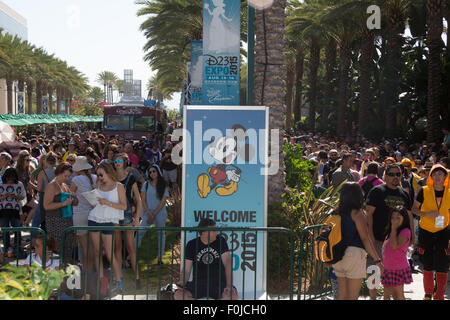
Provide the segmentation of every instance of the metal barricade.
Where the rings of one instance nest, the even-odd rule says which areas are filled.
[[[39,228],[27,227],[19,227],[17,228],[0,228],[0,230],[2,233],[3,249],[2,260],[2,264],[9,264],[14,263],[14,259],[16,267],[27,264],[26,258],[30,257],[31,260],[31,255],[33,251],[33,247],[31,241],[31,233],[39,233],[42,237],[43,241],[42,256],[46,258],[47,237],[45,231]],[[6,244],[8,243],[7,238],[12,234],[14,234],[14,240],[15,244],[14,246],[13,257],[8,257],[8,248],[6,248]],[[22,232],[26,233],[30,233],[30,241],[28,250],[22,249]],[[45,269],[46,266],[44,262],[41,266]]]
[[[323,225],[316,225],[305,228],[302,232],[300,236],[299,254],[297,264],[298,262],[297,300],[309,300],[318,299],[326,296],[330,296],[332,293],[331,283],[329,277],[329,268],[315,258],[314,249],[314,241],[319,235]]]
[[[197,239],[202,232],[208,231],[208,235],[216,231],[225,238],[232,258],[231,282],[235,285],[239,299],[293,299],[294,265],[294,236],[290,230],[282,228],[226,228],[210,227],[206,228],[154,227],[71,227],[63,231],[61,244],[65,244],[68,233],[83,230],[87,231],[90,240],[85,253],[88,258],[91,250],[97,250],[98,254],[88,262],[88,267],[84,266],[78,280],[69,285],[69,290],[60,294],[60,299],[86,299],[88,293],[91,299],[153,300],[158,299],[173,299],[172,286],[186,274],[186,247],[190,239]],[[136,272],[126,268],[126,245],[122,245],[121,255],[116,249],[118,232],[136,232],[133,241],[136,252],[134,264],[138,272],[140,282],[136,281]],[[61,266],[76,263],[77,243],[74,239],[72,261],[65,261],[65,251],[69,249],[61,245]],[[206,272],[206,290],[208,296],[210,285],[214,287],[216,283],[209,283],[209,276],[217,271],[219,275],[218,282],[224,283],[220,272],[208,265]],[[162,244],[165,239],[165,247],[163,251],[163,264],[158,262],[158,237]],[[118,280],[121,274],[123,288],[122,292],[113,279]],[[262,287],[269,293],[261,296],[255,292]],[[265,254],[267,265],[257,263]],[[198,280],[198,274],[194,274],[194,268],[190,272],[193,278]],[[207,244],[204,252],[209,252],[211,244]],[[240,278],[239,284],[233,279],[237,274]],[[198,241],[193,241],[190,246],[199,246]],[[112,232],[112,235],[102,235],[102,232]],[[195,296],[197,290],[195,286],[191,293]],[[181,298],[185,298],[185,290],[181,290],[182,294]],[[201,259],[212,259],[206,255]],[[122,262],[118,264],[116,260],[120,260],[122,255]],[[110,290],[105,292],[106,285]],[[262,273],[266,277],[259,277]],[[167,286],[168,290],[161,290]],[[223,252],[220,246],[218,251]],[[217,287],[223,288],[217,283]],[[74,286],[78,282],[78,287]]]

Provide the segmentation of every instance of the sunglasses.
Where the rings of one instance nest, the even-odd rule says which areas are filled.
[[[124,162],[123,159],[117,159],[119,160],[114,160],[114,164],[119,163],[123,163]]]
[[[155,170],[151,170],[148,172],[153,173],[157,173],[157,171]]]
[[[396,176],[397,177],[401,177],[401,173],[399,172],[397,173],[386,173],[387,176],[392,177]]]
[[[104,176],[103,174],[98,174],[97,176],[101,178],[105,177]]]

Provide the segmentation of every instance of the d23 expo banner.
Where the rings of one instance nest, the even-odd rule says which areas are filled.
[[[203,70],[202,105],[233,105],[238,106],[240,103],[240,20],[241,0],[203,0]]]
[[[60,100],[59,111],[60,109],[60,114],[66,114],[65,105],[66,107],[66,101],[64,100]]]
[[[190,105],[202,105],[202,77],[203,69],[202,71],[203,62],[202,58],[203,54],[203,40],[192,40],[191,43],[191,54],[190,87]]]
[[[201,218],[212,218],[218,227],[228,228],[247,227],[264,228],[267,224],[266,206],[267,176],[265,172],[267,161],[267,149],[268,111],[265,107],[185,106],[184,117],[183,185],[183,213],[182,222],[184,227],[197,227]],[[240,299],[258,299],[265,291],[265,271],[266,251],[265,236],[262,231],[230,231],[223,234],[226,239],[232,256],[233,284],[237,289]],[[194,232],[186,232],[186,242],[200,235]]]
[[[49,96],[43,96],[42,99],[42,114],[48,114],[49,108],[48,110],[49,106]]]
[[[17,97],[17,106],[18,114],[24,114],[25,112],[25,92],[18,92]]]

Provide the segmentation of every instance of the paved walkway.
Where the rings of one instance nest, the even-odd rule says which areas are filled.
[[[423,300],[424,296],[423,281],[422,266],[418,260],[417,256],[414,256],[415,266],[416,273],[413,273],[413,283],[409,284],[410,285],[405,285],[404,290],[406,300]],[[449,278],[447,286],[445,295],[445,299],[450,300],[450,272],[449,274]],[[365,300],[370,299],[367,297],[360,297],[361,300]],[[376,299],[383,299],[383,297],[381,296]]]

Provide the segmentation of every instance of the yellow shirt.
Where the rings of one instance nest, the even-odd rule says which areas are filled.
[[[450,190],[448,186],[444,190],[444,194],[440,205],[439,212],[439,216],[442,216],[444,220],[443,227],[436,227],[436,219],[438,218],[421,217],[419,224],[421,228],[427,231],[434,233],[442,230],[446,228],[449,224],[450,197]],[[429,212],[438,210],[438,205],[437,201],[435,197],[435,191],[433,186],[424,186],[423,189],[424,200],[421,207],[421,212]]]

